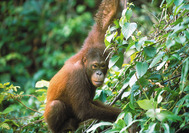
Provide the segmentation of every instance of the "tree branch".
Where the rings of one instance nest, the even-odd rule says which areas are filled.
[[[38,113],[42,114],[42,113],[38,111],[27,106],[20,100],[12,96],[11,95],[12,98],[16,100],[16,101],[20,103],[25,107],[28,109]]]

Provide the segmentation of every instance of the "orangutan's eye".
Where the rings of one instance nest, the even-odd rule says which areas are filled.
[[[97,64],[93,64],[92,66],[92,70],[93,68],[94,70],[98,68],[98,65]]]
[[[103,63],[100,68],[103,69],[107,68],[106,67],[105,63],[104,65]]]

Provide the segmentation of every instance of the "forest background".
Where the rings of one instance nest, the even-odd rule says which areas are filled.
[[[123,111],[114,123],[104,122],[96,122],[88,121],[82,124],[76,132],[107,132],[105,133],[135,131],[151,133],[156,132],[164,132],[168,133],[185,131],[189,129],[189,71],[189,2],[186,0],[137,0],[133,1],[126,1],[134,3],[128,3],[126,9],[120,11],[119,17],[109,29],[106,35],[105,43],[107,47],[112,49],[109,71],[103,87],[97,89],[95,98],[109,104],[113,104],[120,107]],[[45,132],[48,130],[42,115],[44,111],[47,86],[49,81],[53,76],[63,65],[65,61],[77,52],[81,47],[83,42],[94,23],[94,16],[97,10],[101,0],[85,0],[81,1],[73,0],[1,0],[0,3],[0,132]]]

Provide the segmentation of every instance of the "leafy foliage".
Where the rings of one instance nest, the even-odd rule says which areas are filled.
[[[107,32],[105,42],[107,47],[112,49],[112,57],[110,63],[111,70],[106,81],[106,85],[102,88],[105,92],[108,90],[116,90],[115,94],[119,97],[110,97],[118,100],[117,105],[121,106],[123,110],[115,123],[109,123],[110,128],[106,129],[104,133],[120,132],[122,133],[131,131],[145,132],[149,133],[154,132],[178,132],[189,128],[188,114],[189,100],[188,102],[189,94],[189,53],[189,21],[188,14],[189,8],[189,3],[184,1],[181,2],[176,0],[167,0],[161,2],[161,9],[162,11],[160,17],[156,17],[158,20],[158,24],[154,25],[155,30],[146,36],[142,36],[141,32],[137,28],[137,24],[133,22],[130,22],[132,11],[130,7],[132,4],[128,5],[127,9],[123,11],[122,16],[119,20],[115,21],[115,26],[109,28]],[[105,123],[97,123],[90,128],[87,132],[94,132],[97,127],[104,127]],[[124,63],[124,58],[128,58],[130,55],[130,60]],[[129,56],[126,53],[132,52]]]
[[[44,102],[46,97],[46,90],[44,86],[49,83],[46,81],[41,81],[37,82],[36,87],[40,87],[41,89],[36,90],[35,94],[31,95],[32,94],[28,95],[24,94],[25,93],[21,91],[19,94],[18,90],[21,88],[19,86],[15,86],[9,83],[0,84],[0,98],[1,96],[0,103],[0,111],[1,109],[0,116],[1,116],[0,121],[0,131],[3,132],[23,132],[36,131],[43,132],[47,131],[47,127],[45,123],[43,121],[43,115],[45,104]],[[32,113],[32,116],[28,115]],[[32,106],[32,108],[30,107],[28,106]]]
[[[87,34],[89,29],[93,22],[92,15],[89,10],[95,8],[95,1],[93,0],[92,1],[86,0],[79,4],[76,0],[69,1],[37,0],[28,0],[24,2],[17,0],[12,0],[8,1],[0,1],[0,16],[1,14],[0,23],[0,37],[1,35],[0,44],[0,81],[4,83],[10,81],[13,83],[18,83],[22,87],[30,88],[34,86],[34,83],[42,78],[45,79],[50,79],[64,63],[69,57],[73,55],[77,47],[79,47],[82,43]]]
[[[105,44],[111,51],[111,59],[109,64],[110,70],[103,87],[97,89],[95,98],[109,104],[120,107],[123,111],[114,123],[106,122],[95,122],[87,121],[75,132],[99,132],[112,133],[117,132],[124,133],[137,131],[142,133],[163,132],[169,133],[178,132],[189,129],[189,100],[189,26],[189,19],[188,15],[189,7],[189,2],[182,0],[163,0],[159,3],[160,8],[155,7],[148,3],[140,9],[137,7],[132,9],[133,4],[129,3],[127,8],[123,10],[121,19],[114,21],[114,26],[110,27],[106,35]],[[0,89],[0,132],[45,132],[48,130],[43,118],[43,114],[45,105],[46,91],[48,86],[48,82],[43,80],[36,83],[34,88],[34,83],[40,79],[50,79],[73,53],[76,45],[81,43],[87,34],[87,30],[92,23],[92,15],[88,11],[95,8],[95,0],[85,0],[81,2],[74,0],[69,1],[37,0],[28,1],[23,2],[5,1],[0,2],[1,23],[0,34],[1,38],[0,43],[0,82],[1,80]],[[20,86],[15,86],[6,81],[10,82]],[[153,12],[149,14],[148,10]],[[151,27],[152,22],[155,24]],[[158,2],[153,0],[154,3]]]

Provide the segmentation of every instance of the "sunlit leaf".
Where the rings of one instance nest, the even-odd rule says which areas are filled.
[[[167,39],[166,45],[168,49],[175,45],[175,41],[170,39],[168,41]]]
[[[35,86],[36,88],[49,87],[49,81],[41,80],[42,81],[38,81]]]
[[[160,121],[164,121],[169,120],[170,122],[170,120],[174,122],[178,121],[182,121],[181,117],[177,115],[175,115],[175,114],[171,112],[166,110],[162,110],[162,111],[155,114],[157,119]]]
[[[6,86],[10,85],[10,82],[7,82],[2,85]]]
[[[129,122],[131,123],[122,129],[120,129],[122,130],[118,132],[120,133],[125,133],[126,130],[130,127],[131,127],[131,125],[137,122],[142,122],[144,120],[139,119],[141,120],[134,120],[131,122]]]
[[[115,65],[115,63],[119,60],[120,56],[116,55],[114,55],[110,60],[109,64],[109,68],[110,68]]]
[[[140,107],[141,108],[145,110],[153,109],[154,108],[153,101],[151,100],[146,99],[142,100],[138,100],[137,102]]]
[[[129,86],[131,87],[136,83],[137,79],[135,74],[134,74],[129,81]]]
[[[185,36],[179,36],[175,38],[176,42],[181,43],[179,44],[183,44],[187,41],[186,40]]]
[[[88,128],[87,133],[94,133],[97,128],[103,126],[111,126],[113,124],[109,122],[101,122],[99,123],[98,123],[94,125],[89,129]]]
[[[124,128],[126,125],[125,121],[122,119],[118,119],[120,120],[116,121],[116,125],[120,128]]]
[[[162,61],[164,62],[160,63],[159,67],[158,65],[156,69],[158,71],[165,65],[166,61]]]
[[[132,116],[132,114],[130,112],[126,114],[124,118],[125,123],[127,124],[125,125],[128,125],[133,121]]]
[[[167,123],[163,123],[163,126],[164,132],[169,133],[170,133],[170,128],[168,124]]]
[[[145,37],[141,38],[136,44],[135,42],[135,46],[138,52],[139,50],[140,52],[140,50],[142,46],[143,44],[144,46],[144,43],[147,39],[147,37]]]
[[[157,123],[150,123],[150,124],[147,131],[149,133],[154,133],[155,128]]]
[[[128,92],[124,92],[121,97],[121,99],[125,98],[129,96],[131,92],[130,91]]]
[[[162,109],[157,108],[159,109],[149,109],[145,114],[149,117],[153,119],[151,120],[155,120],[155,119],[158,113],[159,114],[161,110]]]
[[[117,33],[118,32],[115,32],[111,34],[106,36],[106,40],[110,43]]]
[[[157,98],[157,103],[159,104],[163,99],[164,98],[160,95],[164,92],[164,90],[160,92]]]
[[[151,68],[155,66],[162,58],[164,56],[164,52],[160,52],[153,60],[150,65],[149,68]]]
[[[123,27],[122,28],[122,32],[126,40],[131,36],[136,29],[137,28],[137,24],[135,23],[124,23]]]

